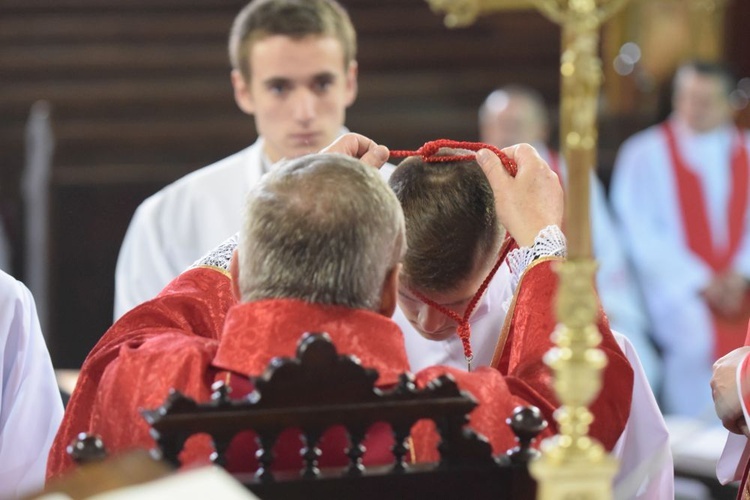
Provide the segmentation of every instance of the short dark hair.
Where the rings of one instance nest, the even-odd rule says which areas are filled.
[[[501,230],[496,214],[493,192],[486,177],[475,160],[438,163],[426,163],[422,158],[414,156],[403,160],[390,178],[389,183],[401,204],[406,222],[407,250],[403,264],[403,274],[409,284],[424,290],[441,292],[453,290],[469,277],[477,263],[495,253],[499,246]],[[453,153],[442,149],[441,153]]]
[[[282,35],[297,39],[312,35],[331,36],[335,38],[341,43],[344,54],[344,65],[347,69],[350,63],[356,59],[357,43],[355,30],[346,10],[335,0],[253,0],[236,15],[229,37],[229,50],[230,60],[233,68],[239,70],[244,78],[249,82],[251,75],[249,58],[253,44],[260,39],[274,35]]]
[[[717,78],[722,82],[726,97],[728,96],[736,89],[737,79],[732,69],[726,63],[701,60],[691,60],[681,65],[676,71],[673,83],[673,92],[675,89],[681,74],[685,71],[691,70],[698,74]]]

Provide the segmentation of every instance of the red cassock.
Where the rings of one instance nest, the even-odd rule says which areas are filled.
[[[236,398],[252,390],[252,378],[261,374],[273,357],[294,357],[299,337],[306,332],[328,332],[339,353],[357,356],[363,365],[379,371],[378,387],[395,385],[399,374],[409,369],[401,331],[390,319],[368,311],[311,304],[295,300],[268,300],[238,304],[231,298],[229,276],[212,268],[198,268],[182,273],[156,298],[124,315],[102,338],[87,359],[48,459],[48,478],[62,474],[73,466],[64,449],[79,431],[100,434],[110,453],[155,446],[138,409],[160,407],[172,387],[199,401],[209,401],[211,384],[216,380],[228,380]],[[505,421],[517,405],[530,404],[537,406],[552,425],[552,413],[558,406],[550,386],[551,374],[541,358],[552,346],[549,336],[555,324],[552,305],[557,278],[548,259],[531,266],[522,279],[496,355],[496,368],[484,367],[471,372],[445,367],[431,367],[414,375],[420,387],[442,374],[451,373],[461,388],[473,394],[481,404],[472,412],[469,425],[488,438],[496,454],[515,446],[515,438]],[[608,357],[603,390],[592,407],[596,419],[590,432],[609,450],[614,446],[628,419],[634,374],[603,319],[600,324],[603,334],[602,348]],[[412,459],[416,461],[436,461],[438,436],[431,424],[421,421],[412,430]],[[374,426],[369,432],[364,460],[367,464],[386,463],[392,438],[386,428]],[[198,436],[189,440],[180,458],[185,465],[205,464],[212,450],[207,437]],[[321,446],[323,466],[346,462],[342,454],[328,453],[327,449],[344,448],[345,436],[336,430],[329,432]],[[299,466],[296,438],[290,434],[277,445],[277,468]],[[250,435],[240,436],[228,454],[229,468],[238,471],[241,453],[243,465],[252,468],[252,450],[237,451],[253,443]],[[543,435],[557,432],[554,424]]]

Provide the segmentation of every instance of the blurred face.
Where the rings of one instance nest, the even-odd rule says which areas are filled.
[[[733,112],[722,80],[718,77],[698,73],[688,68],[681,73],[678,77],[673,101],[674,113],[676,117],[695,132],[707,132],[731,121]]]
[[[532,104],[525,98],[518,96],[512,96],[505,92],[500,91],[492,95],[488,100],[486,111],[480,123],[480,141],[502,148],[520,143],[529,143],[546,142],[547,131]]]
[[[399,286],[398,304],[405,316],[416,330],[426,339],[436,341],[445,340],[456,334],[457,324],[453,319],[429,305],[421,301],[411,290],[407,279],[401,278]],[[453,311],[462,318],[470,302],[481,286],[495,262],[491,259],[473,272],[471,276],[452,290],[445,292],[435,292],[423,290],[418,287],[412,287],[420,293],[431,300]],[[475,307],[471,318],[475,319],[484,312],[480,311],[483,299]]]
[[[308,36],[301,39],[296,39],[281,35],[275,35],[255,41],[250,52],[251,81],[247,83],[238,70],[233,71],[232,78],[237,103],[244,112],[254,115],[257,131],[265,140],[265,153],[272,162],[319,151],[335,139],[344,123],[346,109],[356,99],[357,87],[356,81],[357,65],[353,62],[345,69],[343,49],[338,39],[328,36]]]

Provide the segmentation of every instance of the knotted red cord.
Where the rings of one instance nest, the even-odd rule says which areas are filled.
[[[475,152],[481,149],[489,149],[498,156],[506,170],[514,177],[517,172],[517,164],[504,153],[497,148],[493,146],[479,142],[456,141],[447,139],[439,139],[426,143],[416,151],[394,150],[390,152],[390,156],[400,158],[419,155],[425,163],[439,163],[459,161],[472,161],[476,159],[475,155],[449,155],[442,156],[437,154],[441,148],[448,148],[469,150]],[[467,361],[467,366],[470,372],[473,354],[470,342],[471,330],[469,321],[472,313],[489,284],[504,260],[510,246],[510,239],[508,238],[503,246],[497,261],[488,275],[482,283],[479,289],[472,298],[462,316],[442,305],[435,302],[413,288],[409,289],[415,296],[428,305],[454,320],[458,324],[457,333],[462,343],[465,357]]]
[[[441,156],[437,154],[441,148],[448,148],[469,150],[475,152],[481,149],[489,149],[498,156],[504,166],[511,176],[515,176],[517,172],[517,164],[499,149],[493,146],[479,142],[456,141],[447,139],[438,139],[426,143],[417,150],[413,151],[403,150],[394,150],[390,151],[390,156],[398,158],[402,158],[410,156],[420,156],[427,163],[438,163],[458,161],[468,161],[475,160],[475,155],[459,155]]]
[[[457,333],[462,343],[464,353],[467,363],[468,370],[471,371],[471,363],[473,359],[473,354],[470,342],[471,330],[469,321],[472,313],[486,289],[502,263],[504,255],[501,255],[469,303],[462,317],[455,312],[442,305],[435,302],[411,287],[410,291],[427,305],[432,307],[454,320],[458,324]]]

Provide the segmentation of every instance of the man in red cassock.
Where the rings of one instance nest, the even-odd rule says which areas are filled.
[[[154,444],[138,408],[157,408],[172,387],[201,402],[209,399],[213,381],[228,380],[235,397],[244,395],[274,356],[293,356],[300,336],[307,331],[327,331],[340,353],[356,355],[364,365],[379,372],[378,386],[392,386],[399,373],[410,370],[400,329],[390,320],[396,304],[400,264],[405,248],[404,221],[399,202],[375,170],[356,160],[338,155],[313,155],[297,159],[276,168],[250,194],[237,256],[230,258],[235,245],[229,242],[171,283],[159,296],[127,313],[104,336],[87,359],[49,458],[48,477],[57,476],[72,467],[64,448],[79,431],[100,434],[111,453]],[[514,445],[514,437],[504,420],[518,404],[533,404],[548,410],[558,406],[549,388],[551,376],[541,357],[551,346],[549,335],[555,325],[551,306],[556,280],[549,260],[530,268],[519,285],[507,349],[505,372],[487,366],[470,373],[454,368],[430,367],[415,374],[420,387],[445,372],[453,375],[461,388],[470,391],[481,403],[471,416],[470,425],[489,439],[496,454]],[[621,351],[607,350],[609,362],[605,376],[619,385],[604,392],[594,405],[595,421],[603,423],[591,431],[610,450],[628,421],[633,372]],[[535,207],[533,224],[558,224],[562,213],[562,192],[555,177],[520,176],[514,189],[527,193]],[[388,155],[370,141],[351,135],[343,137],[332,151],[345,151],[371,164],[383,163]],[[437,435],[425,425],[413,432],[414,460],[435,460]],[[181,456],[184,464],[207,463],[210,449],[207,439],[193,438]],[[531,148],[513,149],[519,170],[540,168],[542,161]],[[378,454],[390,441],[371,431],[364,463],[378,463]],[[544,314],[526,314],[532,305]],[[526,217],[522,210],[510,217]]]

